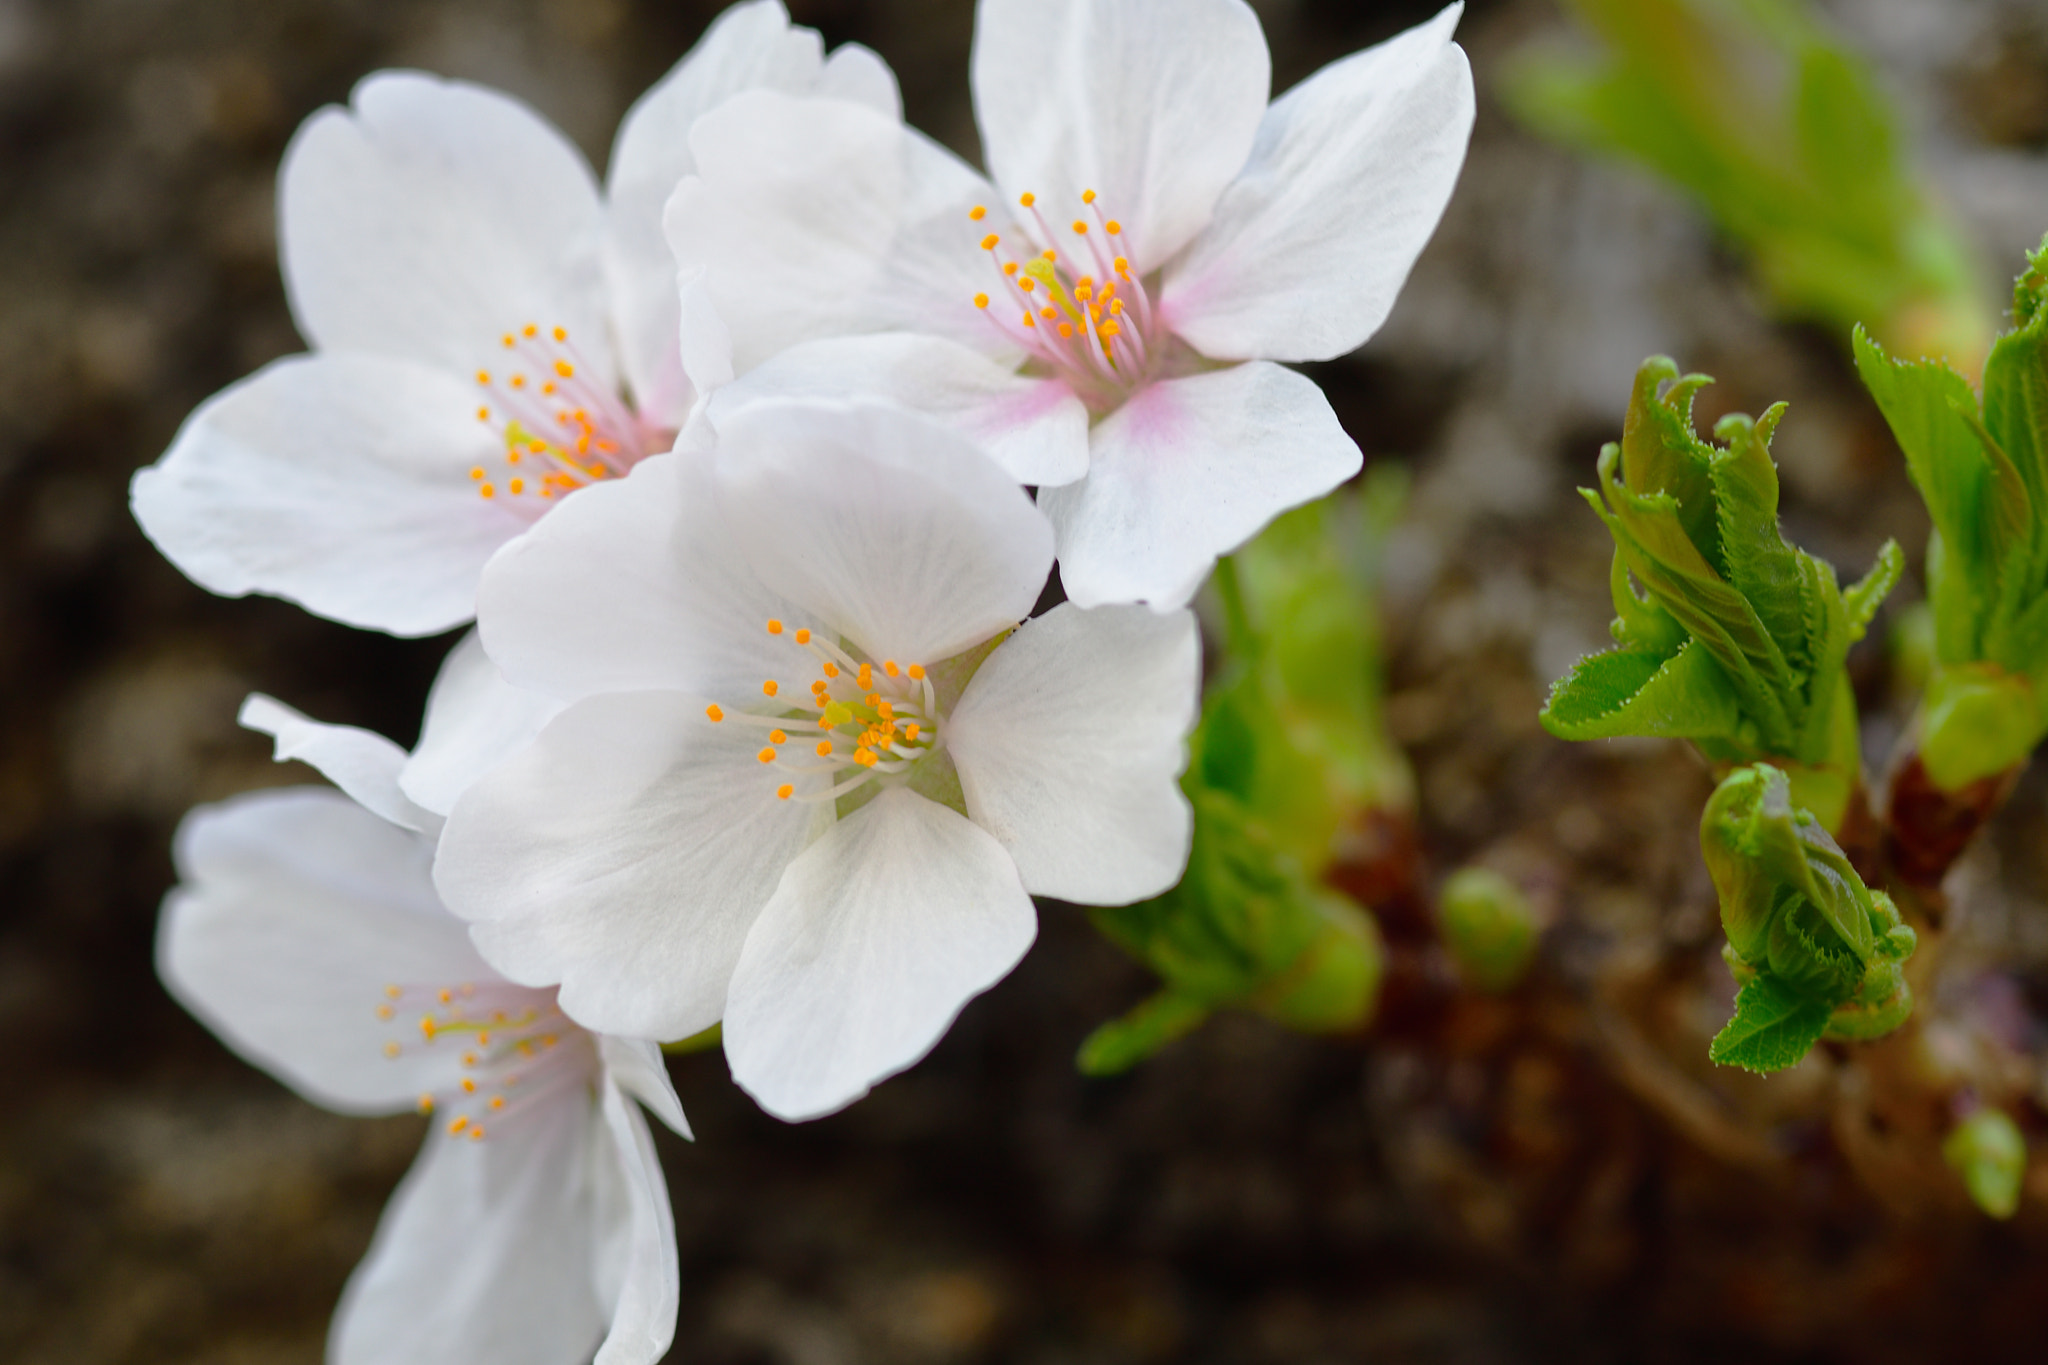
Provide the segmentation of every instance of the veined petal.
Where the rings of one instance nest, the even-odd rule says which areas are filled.
[[[521,102],[487,88],[411,72],[381,72],[357,85],[349,109],[327,108],[305,122],[286,151],[279,179],[280,246],[288,297],[302,334],[318,349],[356,351],[410,359],[465,375],[490,359],[501,335],[526,323],[566,328],[592,377],[615,387],[599,260],[604,217],[596,184],[580,153],[555,129]]]
[[[1085,406],[1060,379],[1024,376],[966,347],[939,337],[901,333],[824,339],[802,343],[778,354],[717,394],[708,409],[712,421],[719,426],[743,405],[766,399],[867,397],[898,404],[939,420],[973,441],[1016,482],[1036,487],[1071,483],[1087,473],[1089,416]]]
[[[641,462],[623,481],[607,482],[580,491],[490,562],[479,593],[484,647],[512,683],[565,699],[605,692],[670,688],[728,698],[758,694],[761,682],[791,664],[790,646],[764,633],[768,618],[814,624],[755,578],[718,514],[712,488],[712,458],[702,453],[678,452]]]
[[[885,792],[836,825],[791,864],[748,937],[734,977],[722,1036],[735,1080],[772,1114],[794,1121],[830,1113],[857,1099],[878,1081],[912,1065],[932,1047],[967,1001],[1006,975],[1033,942],[1035,912],[1008,855],[994,839],[960,814],[899,787]]]
[[[368,1253],[348,1282],[330,1332],[328,1358],[336,1365],[442,1365],[451,1360],[486,1360],[507,1365],[562,1365],[586,1358],[604,1330],[606,1316],[593,1275],[599,1235],[596,1160],[618,1160],[587,1092],[579,1087],[517,1124],[506,1124],[481,1143],[457,1139],[431,1128],[420,1155],[388,1205]]]
[[[600,1158],[600,1167],[616,1173],[618,1188],[598,1229],[598,1276],[601,1298],[611,1306],[610,1327],[592,1365],[653,1365],[665,1355],[674,1338],[679,1300],[679,1267],[671,1206],[661,1166],[644,1120],[613,1078],[602,1086],[601,1107],[611,1151]],[[654,1051],[654,1066],[659,1066],[659,1052]]]
[[[1466,55],[1450,40],[1463,4],[1453,4],[1428,23],[1329,65],[1289,91],[1267,113],[1246,169],[1222,194],[1209,225],[1164,276],[1163,322],[1205,355],[1221,359],[1323,360],[1361,346],[1383,323],[1415,260],[1435,229],[1458,178],[1474,117],[1474,93]]]
[[[437,814],[414,803],[400,788],[400,774],[408,760],[405,751],[384,736],[358,727],[320,723],[259,692],[247,697],[237,718],[239,725],[274,737],[276,761],[302,761],[312,766],[365,809],[407,830],[437,835],[441,822]]]
[[[308,788],[254,793],[193,811],[179,828],[173,851],[181,884],[166,899],[157,942],[158,971],[173,995],[241,1055],[322,1106],[354,1114],[412,1109],[419,1095],[451,1087],[460,1068],[455,1051],[411,1048],[389,1057],[384,1048],[391,1026],[376,1014],[391,982],[489,980],[494,975],[471,947],[463,924],[441,908],[428,874],[431,846],[328,789]]]
[[[230,597],[258,592],[286,598],[325,618],[400,635],[427,635],[460,624],[474,616],[477,576],[495,548],[522,531],[527,521],[504,503],[481,498],[469,471],[501,450],[475,416],[475,392],[451,376],[410,363],[358,354],[285,358],[215,396],[189,417],[162,461],[137,473],[131,488],[131,508],[146,534],[180,570],[207,590]]]
[[[979,0],[971,66],[975,109],[990,173],[1011,199],[1030,191],[1063,214],[1090,188],[1125,228],[1128,255],[1141,274],[1163,263],[1201,231],[1221,193],[1246,162],[1270,95],[1270,56],[1256,16],[1242,0]]]
[[[681,426],[691,397],[679,384],[676,264],[662,233],[662,208],[680,180],[696,170],[689,148],[690,128],[697,118],[738,93],[755,87],[810,94],[828,77],[822,42],[813,30],[792,26],[781,0],[751,0],[724,10],[686,56],[628,110],[614,145],[607,182],[608,244],[606,274],[621,342],[621,361],[643,415],[673,429]],[[881,113],[895,118],[898,106],[892,74],[871,52],[841,50],[833,67],[832,87],[839,97],[872,103]]]
[[[705,267],[704,286],[731,330],[735,365],[740,374],[796,342],[830,336],[905,329],[946,336],[1004,356],[1014,351],[972,305],[975,293],[988,287],[991,269],[967,210],[991,197],[988,185],[956,157],[910,128],[863,105],[756,90],[740,95],[698,120],[690,135],[698,173],[679,184],[665,211],[667,239],[681,268]]]
[[[707,720],[705,701],[676,693],[624,693],[590,698],[570,707],[546,727],[535,742],[469,786],[450,814],[435,868],[436,883],[450,908],[470,921],[476,947],[501,973],[525,985],[561,984],[560,1007],[588,1028],[640,1038],[681,1039],[711,1026],[723,1013],[728,978],[753,919],[829,807],[775,797],[779,774],[757,760],[763,730]],[[808,793],[816,778],[795,778]]]
[[[1314,382],[1275,364],[1254,362],[1148,385],[1095,428],[1089,477],[1077,484],[1043,491],[1038,503],[1057,531],[1063,585],[1072,601],[1084,606],[1143,600],[1162,610],[1186,604],[1219,555],[1235,549],[1280,512],[1326,493],[1360,470],[1362,458]]]
[[[991,834],[1013,858],[1029,893],[1089,904],[1124,905],[1166,891],[1186,869],[1193,813],[1176,780],[1187,765],[1186,739],[1197,718],[1201,663],[1194,617],[1184,610],[1161,615],[1133,605],[1085,610],[1066,602],[1017,629],[979,668],[943,729],[958,769],[970,819]]]
[[[965,438],[909,411],[879,404],[792,401],[743,407],[723,423],[716,470],[717,501],[740,551],[763,583],[879,659],[935,663],[953,656],[1029,615],[1053,562],[1051,529],[1016,483]]]
[[[429,812],[444,816],[471,781],[532,740],[563,705],[557,698],[512,686],[484,653],[478,633],[472,629],[446,658],[429,694],[419,742],[394,779],[404,798]]]

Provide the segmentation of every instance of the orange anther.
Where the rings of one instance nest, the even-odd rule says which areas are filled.
[[[566,341],[566,330],[558,325],[553,330],[552,334],[555,341],[559,343]]]
[[[490,375],[488,371],[480,369],[477,373],[477,380],[479,384],[488,385],[490,381]]]
[[[800,645],[808,644],[812,633],[806,628],[799,628],[794,634],[794,641]]]
[[[470,476],[473,480],[482,481],[485,477],[486,471],[481,467],[473,467],[470,472]]]
[[[389,1020],[394,1017],[395,1012],[392,1006],[388,1004],[380,1004],[376,1010],[376,1016],[381,1020]]]
[[[974,303],[976,307],[986,309],[989,305],[989,296],[985,293],[977,293],[974,297]]]
[[[487,499],[494,498],[496,490],[492,484],[488,483],[483,483],[479,490],[481,496]]]
[[[1031,277],[1027,276],[1018,280],[1018,286],[1023,292],[1028,293],[1032,292],[1036,287],[1035,282]]]
[[[516,390],[524,388],[526,381],[524,376],[515,374],[510,381],[511,387]]]
[[[840,671],[836,664],[830,661],[825,661],[822,666],[822,670],[828,679],[839,676]]]
[[[976,205],[969,210],[969,215],[971,221],[981,221],[986,215],[986,206]]]
[[[489,1102],[489,1108],[494,1111],[502,1110],[505,1105],[505,1100],[503,1096],[494,1096]]]
[[[783,624],[779,619],[771,618],[766,622],[766,629],[769,634],[774,635],[779,635],[783,633]]]
[[[1015,276],[1018,272],[1019,267],[1016,262],[1006,262],[1003,267],[1004,273],[1009,276]]]
[[[556,374],[565,379],[574,377],[574,367],[567,361],[558,359],[553,366]]]
[[[779,786],[776,793],[778,798],[786,800],[792,796],[794,791],[793,785],[785,783]]]
[[[1027,192],[1020,196],[1019,202],[1022,207],[1029,208],[1033,207],[1035,203],[1035,194]]]
[[[899,676],[899,667],[894,660],[885,660],[883,665],[884,671],[887,675],[893,678]]]
[[[711,704],[706,709],[706,717],[714,723],[722,722],[724,715],[722,708],[715,704]]]
[[[1111,235],[1118,235],[1121,231],[1121,225],[1119,221],[1111,219],[1105,223],[1105,230]]]
[[[773,762],[776,757],[776,751],[771,747],[764,747],[757,755],[758,760],[764,764]]]
[[[475,1081],[470,1078],[464,1078],[461,1083],[463,1089],[465,1093],[475,1093],[477,1087]]]
[[[510,492],[514,495],[519,495],[523,493],[525,486],[523,479],[514,478],[509,481],[508,487]]]
[[[417,1103],[418,1112],[423,1115],[430,1115],[434,1108],[434,1100],[432,1095],[423,1093],[419,1097]]]
[[[1072,230],[1079,235],[1085,235],[1088,229],[1087,224],[1081,220],[1075,220],[1072,225]]]
[[[388,1058],[395,1058],[400,1055],[401,1047],[396,1041],[390,1041],[385,1043],[383,1049],[384,1055]]]
[[[762,686],[763,694],[771,698],[777,695],[779,686],[776,680],[770,679],[763,682]]]
[[[1042,258],[1048,262],[1054,262],[1058,260],[1056,251],[1052,249],[1046,249],[1042,254]]]
[[[990,233],[983,238],[981,242],[982,248],[986,250],[992,250],[1000,243],[1000,238],[998,234]]]
[[[863,689],[872,688],[872,666],[868,663],[861,663],[858,672],[858,685]]]
[[[1083,203],[1091,204],[1096,200],[1096,192],[1092,189],[1084,189],[1082,196]]]
[[[913,664],[908,667],[907,672],[909,677],[914,680],[921,680],[926,676],[926,672],[923,666],[918,664]]]
[[[1101,324],[1100,333],[1105,339],[1112,339],[1121,334],[1121,329],[1119,324],[1114,320]]]
[[[469,1120],[467,1116],[459,1116],[450,1123],[447,1130],[452,1135],[459,1135],[469,1127]]]
[[[533,338],[537,333],[537,326],[529,322],[522,330],[522,334],[527,338]]]
[[[480,407],[477,411],[477,416],[479,421],[489,421],[489,411],[488,407]]]
[[[831,740],[822,740],[815,746],[815,753],[821,757],[830,757],[834,750],[834,746]]]
[[[510,349],[516,346],[516,342],[514,336],[509,333],[503,336],[502,343],[506,349]]]
[[[1058,317],[1058,311],[1054,306],[1048,305],[1041,308],[1040,312],[1040,316],[1050,321]]]
[[[1069,323],[1061,322],[1058,328],[1059,333],[1062,338],[1071,338],[1073,334],[1073,328]]]
[[[778,728],[770,731],[769,739],[772,744],[781,744],[787,742],[789,736],[782,730]]]

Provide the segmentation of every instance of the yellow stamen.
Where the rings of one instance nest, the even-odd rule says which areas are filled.
[[[1033,207],[1035,203],[1035,194],[1027,192],[1020,196],[1019,202],[1022,207],[1029,208]]]
[[[974,303],[977,308],[984,309],[988,307],[990,301],[987,293],[977,293],[974,297]]]
[[[1107,221],[1105,225],[1106,232],[1112,236],[1120,234],[1121,230],[1121,225],[1119,221],[1111,219]]]
[[[480,385],[488,385],[490,381],[490,375],[488,371],[480,369],[477,373],[477,380]]]
[[[999,234],[991,233],[985,236],[981,241],[981,245],[984,250],[993,250],[1000,242]]]
[[[833,678],[838,676],[840,671],[835,663],[827,661],[822,664],[822,670],[825,674],[827,678]]]
[[[1093,204],[1096,198],[1096,192],[1092,189],[1085,189],[1082,194],[1082,199],[1085,204]]]
[[[475,467],[471,470],[470,475],[473,480],[480,481],[485,478],[486,471],[481,467]]]
[[[1072,225],[1072,230],[1078,235],[1085,235],[1088,230],[1087,224],[1083,221],[1076,219]]]
[[[492,484],[488,483],[484,483],[479,490],[480,495],[487,499],[494,498],[496,490]]]
[[[516,496],[524,492],[524,481],[515,477],[509,483],[508,487],[510,492]]]
[[[477,1088],[476,1083],[473,1079],[465,1077],[461,1082],[462,1088],[465,1093],[474,1094]]]
[[[558,325],[553,330],[552,334],[555,341],[559,343],[566,341],[566,330]]]
[[[470,1122],[467,1116],[459,1116],[450,1123],[447,1130],[450,1135],[459,1135],[468,1128]]]
[[[532,323],[528,323],[522,330],[522,334],[527,338],[533,338],[537,333],[537,326]]]

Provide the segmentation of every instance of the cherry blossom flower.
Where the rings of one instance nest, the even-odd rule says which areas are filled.
[[[379,72],[358,85],[348,109],[323,109],[302,126],[286,153],[279,177],[279,231],[287,297],[311,353],[280,360],[208,400],[188,420],[165,456],[133,481],[133,511],[147,534],[184,573],[217,594],[277,594],[337,621],[407,635],[435,633],[472,618],[476,578],[489,555],[574,490],[621,474],[647,455],[667,450],[693,407],[730,372],[725,335],[699,288],[682,283],[661,234],[660,207],[692,163],[686,132],[697,116],[740,90],[758,87],[847,98],[881,118],[897,116],[894,78],[870,51],[844,46],[826,60],[816,33],[791,27],[779,0],[757,0],[732,8],[623,121],[602,193],[579,151],[526,105],[486,88],[409,72]]]
[[[750,404],[722,422],[716,452],[679,451],[579,497],[492,561],[479,594],[483,642],[514,683],[572,700],[534,742],[481,777],[457,799],[441,841],[436,881],[487,960],[514,981],[559,986],[564,1009],[590,1027],[658,1038],[683,1038],[719,1021],[733,1076],[769,1111],[792,1120],[834,1111],[925,1054],[968,1000],[1010,971],[1036,935],[1032,894],[1106,905],[1136,901],[1170,887],[1185,866],[1192,814],[1177,784],[1196,711],[1200,650],[1191,613],[1065,604],[1026,622],[1052,567],[1052,530],[1021,488],[958,433],[897,407],[817,401]]]
[[[1446,204],[1462,162],[1475,107],[1467,62],[1450,38],[1462,8],[1322,69],[1269,105],[1270,61],[1256,17],[1243,0],[979,0],[971,75],[991,184],[943,149],[884,114],[816,96],[751,91],[700,118],[690,136],[698,170],[680,185],[665,215],[670,244],[727,319],[739,381],[714,399],[714,411],[761,396],[849,392],[891,397],[941,417],[981,440],[1019,482],[1043,486],[1038,502],[1056,527],[1064,588],[1080,604],[1143,600],[1165,608],[1187,601],[1212,564],[1282,510],[1323,494],[1357,471],[1362,459],[1313,382],[1276,363],[1326,360],[1356,348],[1378,329]]]
[[[644,1365],[663,1356],[673,1336],[679,1289],[673,1225],[663,1176],[636,1098],[684,1136],[689,1132],[654,1045],[590,1032],[563,1016],[554,991],[515,985],[491,970],[472,948],[465,925],[442,908],[430,880],[431,843],[326,788],[259,792],[193,811],[174,844],[180,883],[166,899],[158,942],[159,970],[171,993],[237,1052],[317,1104],[348,1114],[427,1113],[433,1120],[420,1156],[388,1205],[368,1254],[351,1278],[331,1327],[329,1357],[336,1365],[398,1365],[472,1359],[519,1365],[578,1365]]]

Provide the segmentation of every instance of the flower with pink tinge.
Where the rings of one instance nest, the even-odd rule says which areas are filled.
[[[1322,495],[1357,471],[1362,459],[1314,383],[1279,363],[1333,359],[1376,332],[1445,207],[1461,166],[1475,108],[1468,65],[1450,36],[1463,7],[1323,68],[1269,104],[1270,61],[1257,18],[1244,0],[979,0],[971,77],[990,182],[896,118],[822,97],[752,91],[699,118],[690,135],[697,166],[666,209],[669,242],[728,321],[738,379],[711,400],[708,421],[759,397],[843,393],[893,397],[973,435],[1016,480],[1041,487],[1040,504],[1056,528],[1063,584],[1075,602],[1185,603],[1214,563],[1284,509]]]

